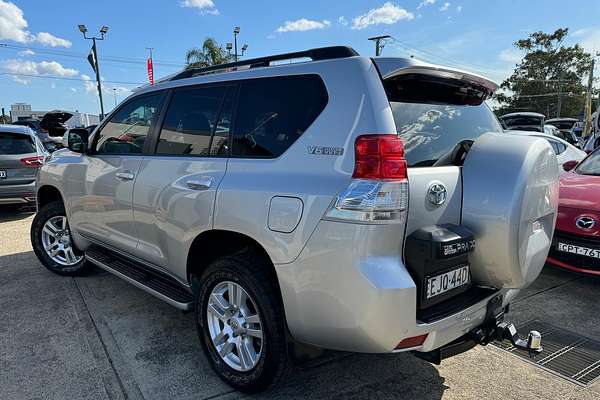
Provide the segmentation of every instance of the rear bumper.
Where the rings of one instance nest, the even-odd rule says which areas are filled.
[[[518,290],[498,291],[444,317],[427,323],[419,322],[417,316],[417,292],[415,283],[405,267],[397,250],[396,255],[384,254],[387,247],[379,242],[389,240],[398,240],[396,249],[400,248],[402,238],[393,239],[393,226],[358,225],[326,221],[321,221],[300,256],[293,263],[276,265],[289,331],[295,339],[320,347],[355,352],[382,353],[413,350],[427,352],[437,349],[463,336],[485,322],[489,300],[500,293],[503,297],[503,307],[517,295]],[[427,334],[426,340],[419,346],[396,350],[397,345],[404,339]],[[354,243],[353,248],[348,248],[348,243]],[[390,232],[381,231],[389,228]]]
[[[35,204],[36,200],[36,186],[35,182],[30,184],[20,185],[0,185],[0,205],[7,204]]]

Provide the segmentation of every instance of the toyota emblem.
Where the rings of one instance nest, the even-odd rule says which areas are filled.
[[[447,191],[445,186],[440,182],[433,182],[429,187],[427,194],[428,201],[434,205],[439,206],[445,202],[447,198]]]
[[[596,220],[593,218],[589,216],[580,216],[576,221],[576,226],[580,229],[588,231],[592,229],[596,224]]]

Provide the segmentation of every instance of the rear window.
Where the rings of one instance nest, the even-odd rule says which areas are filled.
[[[314,121],[322,111],[327,103],[327,93],[321,78],[316,75],[302,75],[248,80],[241,83],[236,120],[235,118],[232,151],[232,157],[257,158],[273,158],[277,157],[287,150],[307,129]]]
[[[21,154],[36,153],[36,149],[35,145],[30,137],[26,135],[0,132],[0,155],[16,155]]]
[[[478,105],[461,105],[390,102],[398,133],[404,144],[405,150],[405,157],[409,167],[422,167],[431,166],[440,158],[453,150],[458,143],[464,140],[475,140],[486,132],[502,132],[502,128],[494,115],[485,103]]]

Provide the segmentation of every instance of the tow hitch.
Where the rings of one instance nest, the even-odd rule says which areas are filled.
[[[439,365],[443,359],[448,358],[466,351],[478,344],[482,345],[486,345],[495,340],[501,341],[505,339],[509,340],[513,346],[529,352],[530,357],[534,357],[542,352],[541,335],[538,331],[530,331],[527,336],[527,339],[523,339],[518,333],[516,328],[513,323],[504,322],[504,315],[507,311],[502,306],[502,296],[498,295],[490,300],[488,303],[486,316],[483,324],[469,332],[465,335],[446,345],[440,348],[430,352],[415,352],[414,355],[432,363]]]

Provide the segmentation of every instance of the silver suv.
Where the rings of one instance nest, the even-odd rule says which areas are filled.
[[[478,75],[408,59],[361,57],[348,47],[329,47],[200,69],[189,69],[133,94],[105,119],[88,138],[84,131],[70,132],[67,149],[57,152],[38,174],[38,211],[30,234],[36,254],[47,268],[61,275],[81,274],[93,263],[182,310],[194,310],[201,342],[216,373],[234,388],[250,393],[264,390],[286,375],[296,343],[352,352],[388,353],[410,351],[433,362],[494,339],[499,333],[508,336],[518,345],[539,352],[539,336],[532,332],[527,345],[502,318],[510,301],[539,275],[551,243],[558,202],[558,169],[555,155],[545,139],[507,135],[485,103],[497,85]]]

